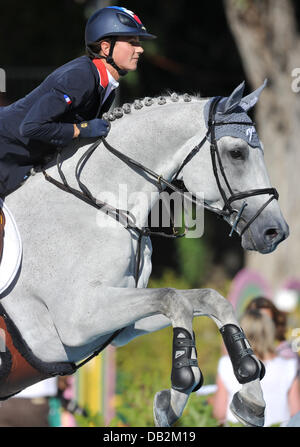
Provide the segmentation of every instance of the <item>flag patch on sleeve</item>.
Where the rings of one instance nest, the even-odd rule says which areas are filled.
[[[64,93],[64,98],[67,104],[71,104],[72,102],[69,96],[65,94]]]

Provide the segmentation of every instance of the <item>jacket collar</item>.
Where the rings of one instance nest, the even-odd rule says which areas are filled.
[[[93,62],[97,69],[99,74],[100,81],[100,85],[105,89],[108,85],[109,82],[108,75],[106,68],[102,60],[100,59],[93,59]]]

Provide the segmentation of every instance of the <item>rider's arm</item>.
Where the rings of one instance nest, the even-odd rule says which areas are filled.
[[[69,106],[64,97],[63,93],[53,89],[52,91],[45,94],[31,107],[21,124],[19,129],[22,136],[59,146],[65,146],[69,144],[73,137],[74,133],[74,128],[72,123],[65,123],[59,122],[59,118],[68,111]]]
[[[62,116],[78,106],[84,104],[88,97],[93,91],[94,85],[91,86],[90,79],[83,79],[82,72],[74,73],[70,76],[69,72],[61,79],[57,83],[50,91],[44,94],[35,102],[26,115],[20,126],[19,130],[22,136],[52,144],[56,146],[67,146],[78,133],[73,123],[62,122]]]

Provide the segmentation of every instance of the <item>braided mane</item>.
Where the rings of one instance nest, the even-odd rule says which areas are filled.
[[[103,118],[110,121],[114,121],[123,117],[124,115],[129,114],[134,110],[141,110],[144,106],[149,107],[155,104],[158,105],[162,105],[166,104],[171,101],[172,102],[177,102],[181,100],[185,102],[190,102],[194,99],[200,99],[196,96],[192,96],[186,93],[179,96],[177,93],[172,93],[168,96],[161,96],[150,98],[152,97],[146,97],[142,99],[137,99],[132,103],[126,103],[119,107],[114,108],[112,111],[103,114]]]

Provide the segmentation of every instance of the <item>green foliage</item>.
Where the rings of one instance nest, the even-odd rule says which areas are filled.
[[[87,407],[85,410],[86,411],[86,415],[74,414],[75,418],[77,427],[105,427],[105,424],[103,415],[99,413],[94,414],[93,415]]]
[[[191,394],[188,404],[181,417],[176,424],[176,427],[218,427],[219,425],[218,421],[213,417],[212,407],[207,400],[207,396],[200,396],[196,394]]]
[[[252,3],[248,1],[250,0],[234,0],[233,5],[233,7],[242,12],[244,12],[251,4]]]
[[[168,269],[165,269],[163,275],[159,278],[150,278],[148,285],[149,288],[156,288],[169,287],[179,289],[186,289],[190,288],[190,286],[188,280],[183,276],[178,276],[174,270],[170,269],[166,268]]]
[[[171,331],[170,327],[156,333],[143,336],[138,338],[127,345],[117,350],[118,391],[120,398],[117,413],[118,418],[127,425],[133,427],[153,427],[153,419],[152,408],[154,396],[156,392],[169,387],[172,342]]]
[[[185,278],[189,285],[189,288],[194,287],[198,287],[203,286],[206,274],[210,264],[208,257],[208,250],[206,250],[206,246],[203,238],[180,238],[176,240],[176,248],[178,255],[180,259],[180,270],[183,277]]]
[[[133,97],[135,93],[135,88],[136,90],[138,83],[139,85],[139,73],[136,71],[131,71],[133,72],[129,72],[124,79],[124,83],[127,84],[128,88],[132,91]]]

